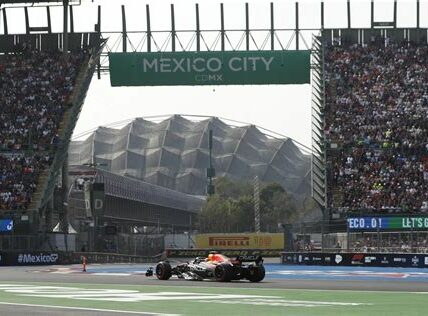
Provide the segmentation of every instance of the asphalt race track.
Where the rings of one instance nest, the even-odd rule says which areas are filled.
[[[251,283],[247,281],[235,281],[227,283],[227,287],[287,289],[351,290],[370,291],[397,291],[428,292],[428,269],[389,268],[345,267],[329,267],[307,266],[291,266],[276,264],[267,264],[267,275],[264,281],[259,283]],[[190,281],[173,278],[167,281],[161,281],[154,277],[145,277],[144,272],[149,265],[89,265],[86,273],[81,271],[81,265],[63,266],[37,266],[15,267],[0,267],[0,282],[52,282],[111,284],[156,285],[189,286],[224,287],[224,283],[209,281]],[[286,271],[286,275],[272,274],[272,269]],[[372,275],[358,273],[354,271],[370,271]],[[332,274],[325,273],[316,275],[316,272],[337,272]],[[415,278],[408,277],[409,273],[415,273]],[[403,276],[391,275],[391,273],[404,274]],[[353,276],[345,274],[353,271]],[[379,272],[379,275],[374,275],[373,272]],[[339,270],[345,273],[338,274]],[[424,277],[419,276],[423,273]]]
[[[110,288],[125,286],[133,287],[150,288],[168,287],[180,289],[197,288],[219,290],[226,288],[231,291],[241,288],[243,289],[284,290],[297,290],[326,292],[331,291],[353,291],[361,293],[366,291],[385,292],[410,292],[423,295],[428,293],[428,269],[344,267],[308,266],[292,266],[277,264],[266,264],[267,274],[265,280],[259,283],[251,283],[247,281],[237,281],[226,283],[210,281],[191,281],[181,280],[174,277],[167,281],[161,281],[154,277],[147,277],[143,274],[149,265],[114,264],[116,265],[88,265],[87,272],[83,272],[80,265],[64,266],[37,266],[15,267],[0,267],[0,287],[16,284],[43,284],[44,286],[52,284],[59,285],[63,284],[81,286],[87,285]],[[50,300],[48,306],[35,304],[26,304],[3,301],[0,297],[0,315],[82,315],[86,316],[103,315],[133,315],[137,314],[150,315],[165,315],[162,313],[118,311],[105,309],[87,308],[80,310],[76,307],[64,307],[60,303],[57,307],[55,301]],[[415,315],[419,315],[416,311]]]

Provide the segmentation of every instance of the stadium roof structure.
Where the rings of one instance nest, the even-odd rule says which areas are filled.
[[[310,155],[303,153],[292,139],[270,137],[254,125],[232,126],[215,117],[210,117],[197,121],[191,120],[179,115],[174,115],[158,123],[141,118],[136,118],[122,128],[117,129],[99,126],[85,141],[71,141],[69,152],[69,165],[82,165],[86,163],[94,163],[106,165],[102,168],[115,174],[134,178],[188,194],[205,195],[207,181],[206,170],[209,166],[209,157],[208,138],[209,130],[213,131],[213,145],[212,152],[213,166],[218,177],[225,177],[237,181],[250,181],[257,175],[262,182],[275,182],[280,184],[289,192],[295,195],[305,196],[310,194]]]
[[[62,3],[65,1],[63,0],[43,0],[39,1],[27,0],[0,0],[0,5],[5,4],[25,4],[44,3]],[[68,0],[69,3],[77,2],[81,2],[80,1],[76,0]]]
[[[0,0],[0,8],[1,10],[3,5],[9,5],[13,7],[19,7],[24,6],[22,7],[44,6],[59,6],[64,5],[71,6],[80,5],[82,1],[83,0],[42,0],[38,1],[30,0]]]

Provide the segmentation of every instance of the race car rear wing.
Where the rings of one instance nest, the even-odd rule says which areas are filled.
[[[236,261],[243,262],[252,262],[254,261],[257,265],[262,264],[264,260],[263,260],[262,256],[258,255],[241,255],[236,258]]]

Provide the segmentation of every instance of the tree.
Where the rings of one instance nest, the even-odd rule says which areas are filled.
[[[227,230],[229,217],[230,217],[228,213],[229,207],[226,200],[224,200],[218,193],[213,195],[209,196],[207,202],[203,208],[202,212],[199,219],[199,228],[202,233],[213,232],[224,232]]]
[[[261,207],[261,217],[262,230],[267,231],[277,231],[279,223],[288,223],[292,221],[293,216],[297,210],[296,203],[295,199],[284,190],[279,184],[275,183],[269,183],[263,187],[260,193]]]
[[[215,183],[216,187],[216,193],[208,198],[207,202],[202,211],[199,222],[199,228],[201,232],[208,233],[221,233],[250,232],[254,232],[254,210],[253,187],[251,183],[243,182],[233,182],[225,178],[218,178]],[[297,217],[297,204],[294,198],[285,191],[279,184],[274,183],[270,183],[262,186],[260,194],[262,231],[277,232],[279,223],[288,223]]]
[[[248,195],[252,195],[252,185],[247,182],[234,182],[224,177],[220,177],[215,180],[216,193],[223,198],[237,199],[243,196]]]

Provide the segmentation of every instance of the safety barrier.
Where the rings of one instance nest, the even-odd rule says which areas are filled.
[[[120,254],[104,253],[100,253],[90,252],[92,253],[84,252],[76,252],[72,254],[72,259],[70,263],[79,264],[83,264],[83,257],[85,257],[85,264],[89,265],[95,263],[153,263],[159,261],[160,256],[139,256]]]
[[[428,268],[428,254],[408,253],[371,253],[351,252],[347,253],[341,252],[331,252],[327,253],[321,252],[283,252],[281,255],[281,260],[282,264],[297,265],[317,265],[340,266],[369,266],[392,267],[409,267]]]

